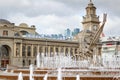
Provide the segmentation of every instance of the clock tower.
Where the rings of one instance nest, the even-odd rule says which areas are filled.
[[[90,0],[90,1],[87,7],[86,8],[86,14],[87,15],[83,16],[83,21],[82,22],[83,26],[83,30],[93,32],[93,33],[97,31],[100,21],[99,20],[99,16],[96,15],[96,8],[92,2],[92,0]]]

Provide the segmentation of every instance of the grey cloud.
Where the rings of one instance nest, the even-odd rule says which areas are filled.
[[[98,9],[99,9],[104,12],[105,11],[112,16],[116,16],[120,17],[120,8],[119,10],[120,6],[120,0],[114,0],[116,1],[112,0],[97,0],[99,1],[94,1]]]
[[[82,12],[83,10],[87,5],[89,1],[90,0],[0,0],[0,13],[1,11],[0,15],[4,17],[5,15],[14,14],[21,13],[29,17],[35,17],[41,15],[45,15],[54,14],[60,16],[67,16],[77,14]],[[93,0],[94,3],[96,7],[100,10],[104,12],[105,11],[112,15],[114,15],[119,16],[120,12],[119,7],[120,7],[119,2],[120,4],[120,0],[112,1],[114,0],[99,0],[97,1]]]
[[[42,27],[46,26],[46,28],[48,27],[53,28],[58,26],[62,28],[61,30],[68,26],[65,26],[68,25],[71,26],[71,24],[81,24],[79,23],[75,23],[74,19],[73,17],[73,21],[68,18],[75,15],[78,15],[76,16],[81,17],[81,15],[85,15],[85,9],[89,1],[90,0],[0,0],[0,16],[1,18],[5,18],[9,19],[13,17],[17,17],[14,19],[16,22],[18,15],[19,17],[19,18],[23,18],[23,22],[26,17],[32,21],[30,22],[34,22],[34,24],[41,25],[42,25]],[[113,17],[116,17],[119,18],[113,21],[113,20],[107,25],[106,26],[105,31],[108,32],[108,30],[113,29],[118,26],[120,25],[116,24],[118,25],[115,25],[115,21],[119,23],[120,17],[120,9],[119,11],[120,4],[119,6],[120,0],[93,0],[94,5],[97,7],[97,12],[101,12],[97,15],[104,13],[102,12],[107,12],[110,18],[108,19],[113,19]],[[45,18],[47,17],[44,17],[49,15],[53,15],[58,16],[59,19],[62,18],[63,18],[62,20],[57,20],[56,24],[55,21],[51,22],[50,23],[51,19],[48,18],[46,19],[43,20],[45,21],[47,22],[43,22],[42,23],[43,19],[39,18],[36,17],[44,16],[41,18]],[[117,32],[114,32],[115,34],[119,32],[119,29],[117,29]],[[25,16],[23,17],[21,17],[22,16],[18,14],[21,14]],[[68,22],[64,23],[65,21],[70,21]],[[50,18],[54,18],[53,16]],[[49,21],[49,22],[48,24],[47,21]],[[81,20],[78,21],[81,22]],[[62,24],[61,25],[61,26],[58,25]],[[65,25],[63,24],[67,24]],[[51,30],[52,32],[52,29]]]
[[[18,2],[14,0],[11,1],[14,1],[6,4],[5,4],[5,2],[3,2],[0,4],[1,6],[0,7],[0,11],[3,13],[0,13],[0,15],[4,16],[6,15],[10,16],[8,15],[13,14],[21,13],[29,17],[35,17],[41,15],[45,15],[54,14],[60,16],[66,16],[71,15],[76,13],[75,9],[74,9],[71,7],[70,7],[63,3],[55,1],[51,1],[47,0],[46,2],[46,0],[42,1],[44,0],[39,0],[39,2],[37,1],[33,1],[35,2],[31,1],[31,2],[27,0],[28,1],[23,0],[21,1],[19,0]],[[4,4],[6,5],[1,5],[2,4]]]

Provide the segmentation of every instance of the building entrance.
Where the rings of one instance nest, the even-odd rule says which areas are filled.
[[[9,60],[7,59],[3,59],[5,60],[1,60],[1,66],[2,68],[7,66],[8,63],[9,65]]]
[[[3,68],[7,67],[7,64],[9,64],[9,59],[10,47],[7,45],[1,45],[0,48],[0,67]]]

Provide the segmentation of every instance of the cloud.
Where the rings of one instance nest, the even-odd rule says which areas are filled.
[[[89,1],[90,0],[0,0],[0,17],[3,18],[7,19],[12,22],[17,24],[17,25],[23,22],[27,23],[30,25],[34,24],[35,26],[36,24],[37,32],[42,33],[63,33],[66,28],[70,28],[72,29],[78,27],[81,29],[82,29],[82,24],[79,22],[82,22],[82,16],[86,15],[85,14],[85,9]],[[97,1],[93,0],[94,4],[97,8],[97,14],[100,15],[105,12],[108,13],[108,20],[106,26],[105,24],[104,33],[105,31],[106,35],[115,34],[119,34],[119,30],[120,31],[118,27],[120,22],[120,9],[119,11],[120,4],[119,6],[120,0],[112,1],[114,0],[99,0]],[[114,29],[115,30],[111,32],[113,33],[109,33],[109,32]],[[115,29],[116,28],[118,29]]]
[[[77,27],[78,28],[80,28],[81,24],[80,23],[80,18],[81,20],[80,16],[76,15],[70,16],[64,16],[64,17],[53,15],[43,15],[36,17],[32,17],[34,18],[27,17],[21,14],[17,15],[14,17],[11,16],[9,19],[12,23],[15,19],[16,21],[15,20],[16,25],[19,25],[21,23],[26,22],[29,26],[34,25],[36,26],[37,30],[38,33],[42,34],[46,33],[44,34],[55,34],[53,33],[57,34],[60,33],[64,33],[64,30],[68,28],[72,29],[71,30]]]
[[[18,13],[23,14],[26,16],[31,17],[35,17],[41,15],[45,15],[54,14],[60,16],[68,16],[74,14],[75,14],[75,12],[73,8],[68,6],[65,4],[64,3],[50,0],[41,0],[37,1],[39,0],[32,1],[34,0],[29,1],[31,0],[18,0],[20,1],[12,0],[11,2],[5,3],[8,1],[4,0],[6,1],[1,1],[0,5],[0,9],[2,13],[0,13],[2,16],[6,16],[4,15],[8,16],[12,14],[20,14]]]
[[[118,35],[116,36],[120,35],[119,31],[120,31],[119,25],[120,21],[120,18],[115,16],[109,17],[108,15],[108,20],[104,28],[104,32],[107,36],[110,35]]]

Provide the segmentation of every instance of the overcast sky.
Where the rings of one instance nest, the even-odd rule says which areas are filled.
[[[82,16],[86,15],[85,14],[85,9],[87,5],[89,2],[89,0],[0,0],[0,18],[5,19],[6,19],[9,21],[18,25],[21,23],[26,23],[30,26],[31,25],[35,25],[37,29],[37,32],[41,34],[63,33],[66,28],[70,28],[71,30],[74,28],[78,28],[82,29],[82,23],[81,25],[82,20]],[[97,15],[101,16],[100,17],[100,21],[102,19],[102,15],[103,13],[107,13],[108,15],[106,24],[104,30],[105,35],[119,35],[120,33],[120,8],[120,0],[93,0],[93,2],[97,9]]]

